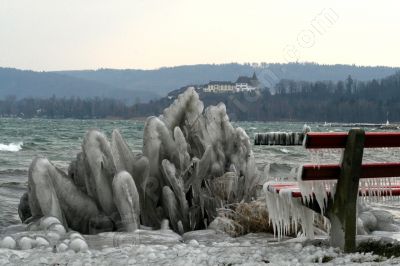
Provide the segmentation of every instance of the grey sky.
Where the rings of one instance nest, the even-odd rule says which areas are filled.
[[[97,0],[0,0],[0,66],[39,70],[94,69],[103,67],[114,68],[156,68],[164,66],[205,63],[310,61],[329,64],[342,63],[364,65],[379,65],[400,66],[400,55],[398,51],[400,44],[399,28],[400,24],[400,3],[395,1],[320,1],[204,0],[200,1],[180,0],[157,1],[149,0],[119,0],[113,1]],[[328,19],[324,21],[328,11]]]

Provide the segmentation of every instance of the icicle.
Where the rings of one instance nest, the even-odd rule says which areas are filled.
[[[265,165],[263,173],[264,173],[265,180],[267,181],[271,179],[270,173],[270,169],[271,165],[269,163]]]
[[[298,172],[298,167],[294,166],[296,167],[291,168],[290,173],[291,174],[289,174],[291,178],[294,177],[296,177]]]
[[[274,230],[274,235],[280,239],[285,235],[289,233],[291,228],[297,231],[299,222],[300,222],[304,235],[309,238],[314,238],[314,228],[313,230],[314,215],[313,211],[302,205],[301,200],[297,198],[292,197],[293,188],[281,188],[278,194],[272,182],[265,183],[263,188],[266,196],[266,203],[268,210],[270,223],[271,223]]]
[[[392,190],[398,186],[399,186],[398,178],[396,177],[394,178],[387,177],[383,178],[375,178],[361,179],[359,184],[359,188],[362,200],[368,202],[375,202],[380,203],[384,202],[388,200],[392,200],[400,197],[392,195]]]
[[[329,195],[334,195],[335,191],[335,187],[337,182],[336,180],[328,180],[308,181],[304,181],[301,179],[302,175],[302,168],[300,167],[298,172],[297,179],[299,188],[302,195],[303,201],[305,203],[311,202],[315,196],[317,203],[321,210],[322,214],[324,214],[326,209],[327,204]]]

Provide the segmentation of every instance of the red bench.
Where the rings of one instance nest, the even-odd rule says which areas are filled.
[[[328,202],[325,202],[325,211],[324,215],[330,219],[331,223],[331,232],[330,237],[332,245],[341,247],[346,252],[351,252],[355,250],[356,222],[356,208],[358,195],[367,196],[387,195],[388,196],[400,196],[400,185],[386,185],[359,189],[359,178],[377,178],[400,177],[400,163],[396,162],[380,163],[368,163],[362,164],[363,148],[369,148],[400,147],[400,133],[396,132],[365,132],[360,129],[353,129],[346,133],[317,133],[311,132],[306,135],[304,143],[304,147],[308,149],[323,149],[344,148],[341,164],[303,165],[299,178],[303,181],[332,180],[337,180],[336,191],[332,196],[328,190]],[[292,197],[296,198],[306,196],[301,194],[298,184],[294,183],[275,183],[267,185],[266,189],[270,192],[277,193],[284,189],[290,192]],[[312,209],[321,213],[320,206],[316,205],[314,201],[303,201],[303,204]],[[315,200],[315,195],[306,195],[313,197]]]

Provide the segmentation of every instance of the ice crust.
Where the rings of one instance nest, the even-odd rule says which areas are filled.
[[[60,244],[55,251],[52,247],[43,247],[32,250],[20,250],[0,249],[0,265],[53,265],[57,264],[64,265],[263,265],[267,264],[274,265],[312,265],[324,263],[324,265],[398,265],[400,261],[398,258],[385,259],[369,253],[365,254],[359,253],[344,254],[340,250],[323,245],[316,246],[308,242],[305,238],[287,239],[277,242],[271,234],[251,234],[236,238],[221,235],[213,230],[200,230],[186,233],[181,237],[171,231],[167,232],[156,231],[149,242],[128,243],[93,248],[77,253],[71,249],[67,248],[67,244]],[[162,240],[171,234],[171,240],[167,242]],[[98,236],[90,235],[91,238],[104,238],[104,236]],[[174,242],[172,239],[174,234],[178,237]],[[128,235],[132,233],[122,233]],[[158,243],[157,239],[162,239]]]

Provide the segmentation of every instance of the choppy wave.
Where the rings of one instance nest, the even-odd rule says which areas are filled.
[[[17,152],[21,150],[22,148],[23,142],[17,142],[19,143],[14,143],[6,144],[0,143],[0,151],[4,151]]]
[[[0,181],[0,187],[5,188],[23,189],[25,189],[27,185],[27,182],[19,182],[13,181],[15,182],[5,182],[1,183]]]
[[[0,178],[3,178],[9,176],[13,176],[22,177],[27,175],[28,173],[29,164],[26,168],[22,169],[8,169],[0,170]]]

